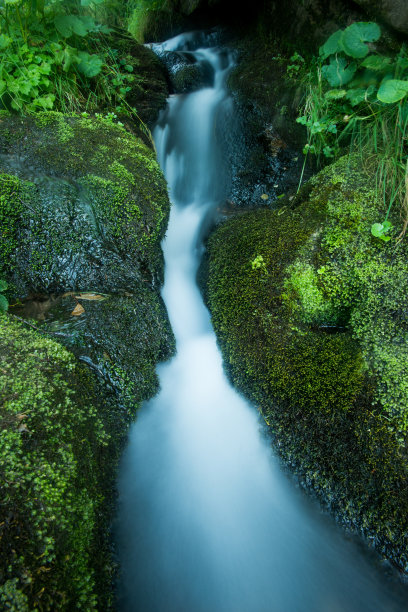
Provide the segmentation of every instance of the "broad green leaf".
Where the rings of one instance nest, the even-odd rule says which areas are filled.
[[[342,89],[334,89],[327,91],[325,94],[325,98],[329,100],[335,100],[343,98],[346,94],[348,90]]]
[[[338,87],[347,84],[353,77],[356,71],[356,66],[354,62],[349,64],[345,58],[341,57],[335,57],[331,59],[330,64],[322,67],[322,73],[323,75],[332,87]]]
[[[0,294],[0,312],[6,312],[8,309],[9,304],[8,301],[4,296]]]
[[[8,286],[7,282],[4,280],[0,279],[0,292],[2,292],[6,290]]]
[[[6,82],[4,80],[0,80],[0,96],[6,89]]]
[[[319,52],[320,56],[322,56],[322,59],[325,59],[331,55],[343,51],[342,40],[343,34],[343,30],[338,30],[330,36],[324,44],[324,45],[320,47]]]
[[[356,88],[350,89],[347,93],[346,97],[350,102],[352,106],[355,106],[366,100],[373,94],[375,90],[375,86],[371,86],[367,88]]]
[[[357,22],[352,24],[344,30],[342,41],[343,48],[346,54],[354,58],[362,58],[367,56],[369,52],[369,49],[366,43],[369,42],[373,42],[379,39],[381,35],[381,31],[378,25],[373,22]]]
[[[12,40],[13,39],[9,37],[4,34],[0,34],[0,50],[4,50],[11,44]]]
[[[22,81],[22,79],[19,83],[19,93],[23,95],[27,95],[31,92],[32,88],[39,82],[33,81],[35,82],[26,81]]]
[[[89,54],[86,52],[79,52],[78,55],[80,61],[78,65],[78,70],[87,77],[90,78],[95,76],[99,74],[103,66],[103,62],[101,58],[96,54]]]
[[[51,94],[47,94],[49,95],[38,97],[36,99],[32,101],[34,105],[44,109],[52,109],[54,105],[55,97],[55,95]]]
[[[86,36],[89,32],[96,29],[96,24],[92,17],[87,16],[65,15],[59,15],[54,20],[54,24],[57,30],[64,38],[68,38],[74,34],[82,37]]]
[[[388,68],[391,63],[391,58],[383,56],[371,55],[366,57],[361,64],[361,66],[373,71],[381,71]]]
[[[395,79],[388,79],[390,80],[383,81],[377,93],[377,97],[380,101],[388,104],[397,102],[404,98],[408,93],[408,81],[399,80]]]

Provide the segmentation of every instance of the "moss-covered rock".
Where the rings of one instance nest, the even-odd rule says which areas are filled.
[[[408,273],[406,244],[384,243],[371,236],[370,227],[383,214],[368,177],[361,172],[358,158],[343,158],[314,177],[294,204],[277,210],[261,210],[240,215],[221,225],[209,240],[209,274],[207,296],[215,327],[232,381],[259,407],[273,431],[278,448],[326,503],[345,520],[375,538],[378,548],[405,569],[408,561],[408,493],[407,484],[408,466],[405,442],[408,403],[405,396],[407,385],[406,325],[407,297],[400,283]]]
[[[0,421],[0,466],[2,489],[0,575],[0,601],[3,609],[15,611],[34,610],[109,609],[111,596],[109,589],[112,571],[107,538],[112,480],[130,417],[107,393],[101,401],[99,385],[91,373],[65,349],[54,341],[13,321],[8,317],[0,316]]]
[[[55,291],[92,289],[102,291],[130,290],[143,281],[151,286],[160,283],[162,275],[162,258],[159,244],[166,227],[170,207],[165,182],[152,150],[120,126],[102,118],[66,117],[57,113],[41,113],[32,119],[3,115],[0,119],[0,169],[3,173],[0,182],[0,274],[7,277],[15,289],[15,295],[21,296],[29,292],[46,293]]]
[[[42,113],[28,119],[0,113],[0,278],[7,280],[9,302],[23,301],[22,319],[37,318],[38,331],[26,331],[7,317],[0,320],[0,372],[2,480],[7,486],[0,521],[2,532],[2,555],[0,559],[0,602],[10,610],[106,610],[111,609],[113,566],[108,538],[116,467],[128,425],[140,401],[151,397],[159,387],[154,365],[174,352],[174,339],[159,292],[163,275],[163,260],[160,243],[165,231],[170,207],[165,182],[152,149],[109,118]],[[50,340],[57,337],[77,356]]]

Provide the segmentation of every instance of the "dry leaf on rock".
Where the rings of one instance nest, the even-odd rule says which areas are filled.
[[[71,313],[72,316],[78,316],[82,315],[85,311],[85,310],[79,302]]]

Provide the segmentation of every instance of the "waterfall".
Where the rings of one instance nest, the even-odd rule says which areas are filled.
[[[407,609],[396,601],[396,585],[389,584],[371,556],[346,535],[290,482],[272,451],[255,409],[233,390],[225,376],[210,319],[194,280],[202,252],[201,233],[215,209],[225,201],[229,182],[225,133],[235,130],[233,104],[226,90],[226,80],[234,62],[226,49],[201,47],[194,34],[185,34],[164,43],[164,50],[189,50],[199,62],[209,62],[215,73],[213,85],[192,93],[171,96],[154,132],[159,161],[166,175],[173,204],[167,236],[163,244],[166,266],[163,294],[177,342],[177,354],[170,363],[159,365],[161,393],[142,407],[133,426],[120,469],[117,543],[122,571],[118,591],[118,610],[129,612],[381,612]]]

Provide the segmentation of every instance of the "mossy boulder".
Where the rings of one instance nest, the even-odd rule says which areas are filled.
[[[107,537],[112,502],[111,493],[115,469],[130,417],[106,390],[102,399],[99,384],[89,370],[64,348],[46,335],[29,329],[5,316],[0,316],[0,323],[0,450],[1,456],[0,467],[2,487],[0,574],[0,608],[17,612],[32,610],[93,610],[110,609],[112,596],[110,586],[113,569]]]
[[[0,218],[0,275],[5,276],[14,287],[14,294],[20,297],[30,292],[43,293],[92,289],[102,291],[130,290],[143,281],[150,286],[160,284],[162,276],[162,258],[159,244],[166,227],[170,207],[165,182],[152,150],[120,126],[102,118],[68,117],[55,113],[40,113],[34,118],[22,118],[3,114],[0,118]]]
[[[158,382],[154,367],[157,362],[168,357],[174,349],[174,341],[165,309],[158,292],[163,278],[163,261],[160,243],[166,229],[170,205],[166,185],[153,150],[120,126],[100,117],[67,117],[57,113],[43,113],[28,119],[3,114],[0,119],[0,228],[0,274],[9,284],[7,295],[10,303],[18,299],[25,304],[21,316],[28,319],[33,300],[45,306],[37,319],[45,319],[45,328],[60,335],[61,340],[127,396],[132,395],[135,401],[149,397],[157,390]],[[72,315],[77,302],[83,310]],[[63,294],[68,297],[61,304]]]
[[[346,156],[314,177],[296,200],[277,210],[264,209],[239,215],[219,226],[209,240],[207,297],[215,328],[232,381],[258,406],[273,431],[276,444],[288,462],[293,464],[307,485],[315,490],[323,501],[345,521],[373,537],[378,548],[402,568],[408,568],[408,465],[406,449],[408,362],[406,328],[407,297],[402,278],[408,278],[407,248],[405,243],[384,243],[371,235],[369,227],[383,215],[370,178],[361,171],[361,160]]]
[[[7,296],[10,302],[22,301],[21,311],[0,319],[1,481],[6,484],[1,517],[2,552],[0,558],[0,602],[6,610],[107,610],[112,608],[113,564],[109,536],[116,468],[129,424],[140,402],[152,396],[159,387],[154,365],[174,352],[174,338],[159,292],[163,275],[163,260],[160,243],[166,228],[170,205],[165,182],[152,149],[122,127],[105,118],[42,113],[30,118],[0,114],[0,277],[8,282]],[[17,324],[15,315],[34,330]],[[70,352],[55,340],[65,344]]]

